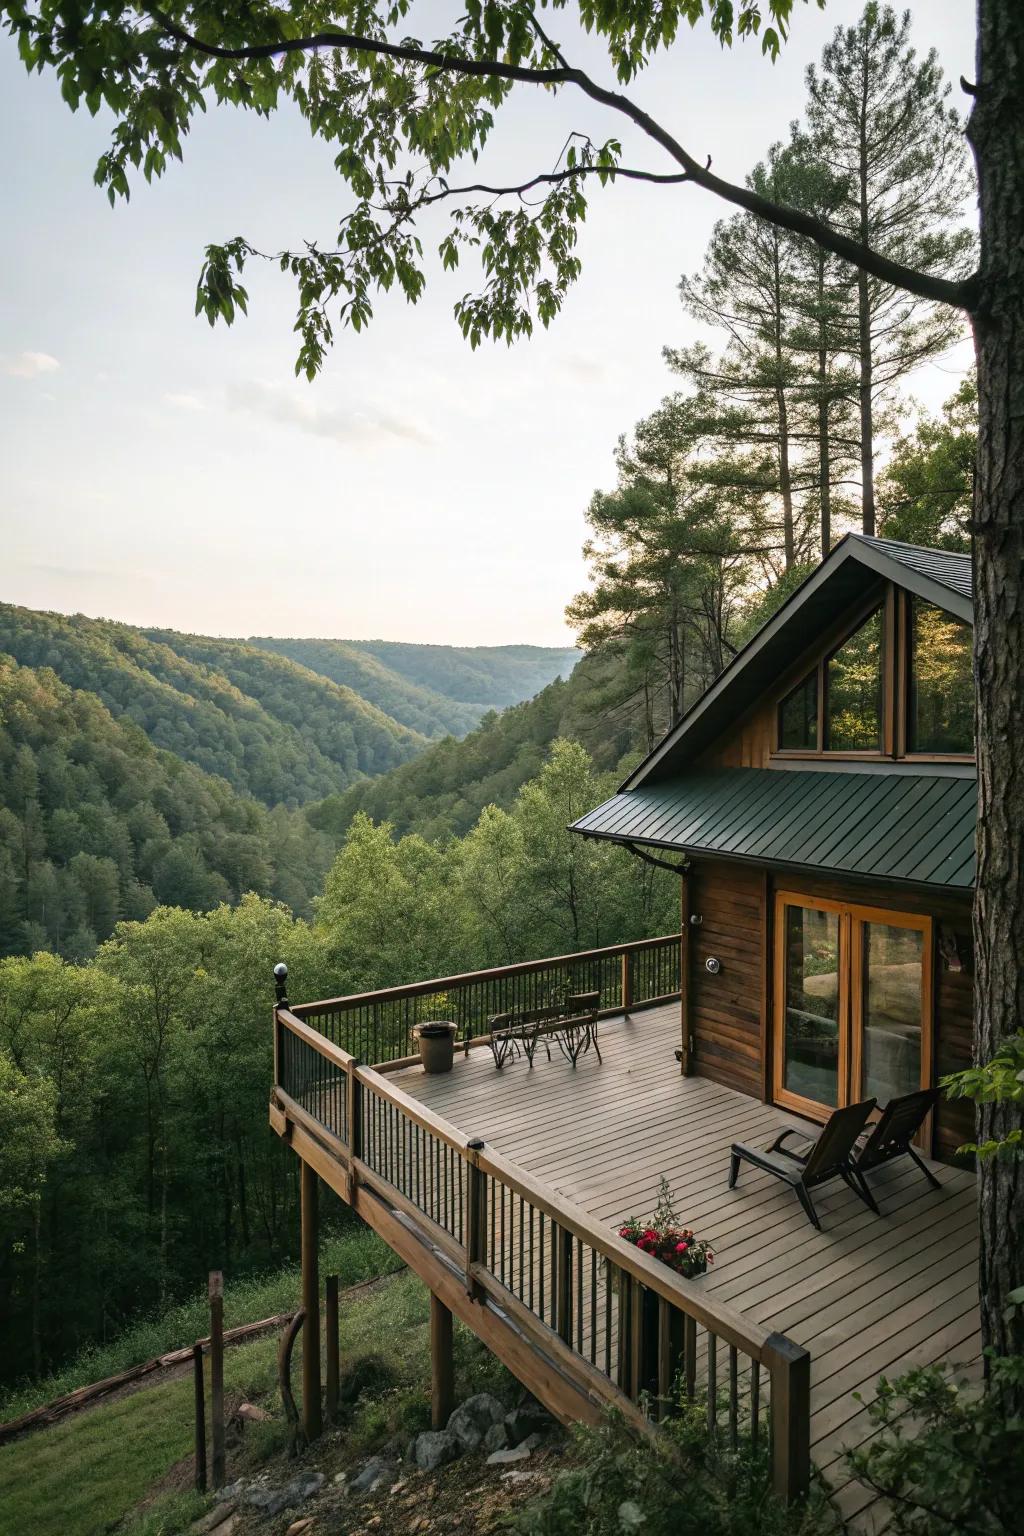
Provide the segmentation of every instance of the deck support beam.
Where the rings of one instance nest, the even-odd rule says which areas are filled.
[[[440,1430],[446,1426],[455,1406],[453,1332],[453,1314],[435,1293],[431,1290],[430,1307],[431,1397],[431,1424],[433,1429]]]
[[[308,1444],[318,1439],[322,1431],[320,1308],[318,1255],[319,1249],[318,1184],[316,1171],[304,1159],[301,1164],[301,1238],[302,1298],[305,1317],[303,1327],[303,1426]]]

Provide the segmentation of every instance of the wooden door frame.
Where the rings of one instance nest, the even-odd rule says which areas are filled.
[[[773,931],[773,953],[771,1053],[772,1057],[772,1098],[775,1103],[820,1122],[827,1121],[832,1109],[786,1090],[784,1083],[785,982],[786,978],[785,907],[790,906],[836,913],[839,919],[838,950],[839,984],[838,1028],[839,1040],[837,1099],[839,1107],[850,1102],[854,1084],[859,1083],[863,1045],[863,1031],[854,1024],[861,1016],[863,977],[860,940],[865,922],[918,930],[922,935],[920,1086],[927,1087],[931,1082],[934,1042],[934,919],[925,915],[784,889],[775,891],[772,907]],[[930,1146],[930,1119],[918,1141]]]

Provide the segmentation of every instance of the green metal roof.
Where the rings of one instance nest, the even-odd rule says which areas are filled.
[[[913,545],[894,540],[856,535],[860,543],[894,559],[903,567],[941,585],[969,600],[972,598],[973,568],[971,555],[964,553]]]
[[[933,774],[754,769],[720,769],[653,783],[620,793],[573,824],[573,830],[588,836],[699,855],[729,856],[776,866],[840,872],[866,877],[967,890],[974,883],[976,788],[975,778]]]

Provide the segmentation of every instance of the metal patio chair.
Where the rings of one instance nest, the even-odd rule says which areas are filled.
[[[763,1151],[739,1142],[731,1146],[729,1188],[735,1188],[741,1161],[747,1161],[759,1169],[783,1180],[793,1188],[806,1215],[816,1229],[821,1230],[821,1224],[811,1197],[811,1190],[839,1177],[877,1214],[877,1205],[862,1178],[858,1178],[852,1159],[855,1147],[876,1104],[874,1098],[834,1111],[820,1133],[811,1140],[810,1150],[804,1154],[784,1147],[785,1140],[793,1136],[802,1137],[803,1133],[792,1127],[782,1131],[769,1148]]]

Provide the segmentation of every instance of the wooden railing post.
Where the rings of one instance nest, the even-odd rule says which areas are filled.
[[[485,1143],[482,1139],[476,1138],[468,1143],[465,1161],[467,1185],[466,1192],[466,1290],[472,1298],[479,1299],[479,1290],[472,1272],[474,1264],[486,1264],[487,1213],[487,1189],[486,1178],[479,1166],[476,1154],[483,1150]]]
[[[318,1258],[319,1233],[318,1214],[318,1179],[315,1171],[304,1159],[301,1164],[301,1234],[302,1288],[304,1317],[303,1334],[303,1426],[308,1443],[319,1438],[322,1428],[320,1310]]]
[[[633,1003],[632,951],[626,949],[621,956],[621,1005],[623,1013],[628,1013]]]
[[[769,1371],[771,1384],[770,1409],[772,1436],[772,1479],[774,1492],[782,1502],[790,1504],[806,1496],[810,1483],[810,1356],[808,1351],[785,1336],[777,1333],[770,1336],[762,1352],[762,1359]]]
[[[446,1426],[455,1406],[453,1341],[453,1320],[451,1311],[431,1292],[430,1305],[431,1397],[431,1423],[433,1429],[440,1430]]]
[[[326,1277],[325,1286],[326,1381],[325,1402],[327,1421],[332,1424],[337,1423],[339,1400],[340,1376],[339,1302],[339,1275],[331,1274]]]

